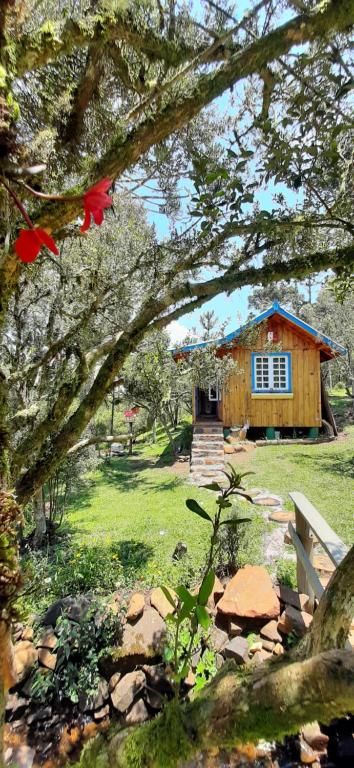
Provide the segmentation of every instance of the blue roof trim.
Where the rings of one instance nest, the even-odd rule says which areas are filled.
[[[180,348],[176,348],[172,350],[172,354],[177,354],[183,352],[189,352],[198,349],[204,348],[212,344],[218,346],[222,346],[231,342],[239,336],[243,332],[252,326],[260,323],[274,314],[278,314],[291,322],[295,325],[308,333],[336,351],[339,355],[347,355],[347,349],[323,334],[288,311],[282,308],[278,302],[274,302],[272,306],[259,315],[226,336],[222,338],[207,341],[184,346]]]

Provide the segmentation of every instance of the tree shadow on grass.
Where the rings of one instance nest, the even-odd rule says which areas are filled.
[[[321,471],[335,475],[340,475],[343,477],[354,478],[354,457],[352,456],[345,457],[342,455],[317,455],[309,456],[309,454],[303,453],[297,453],[292,457],[292,461],[297,464],[300,464],[310,471],[315,473]]]
[[[183,483],[183,479],[177,476],[168,479],[162,475],[149,475],[143,474],[147,469],[152,470],[157,467],[155,462],[153,465],[149,459],[134,460],[129,462],[129,459],[112,459],[100,468],[100,471],[103,483],[110,484],[120,488],[123,492],[135,490],[139,489],[139,491],[147,494],[152,492],[172,490]]]

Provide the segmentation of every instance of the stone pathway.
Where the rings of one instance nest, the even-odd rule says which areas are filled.
[[[294,514],[283,508],[283,501],[280,496],[273,494],[266,490],[256,489],[251,489],[251,493],[254,503],[266,508],[262,510],[262,515],[267,522],[272,522],[277,523],[277,527],[264,535],[263,543],[264,545],[264,564],[273,566],[278,559],[287,559],[294,562],[296,561],[296,556],[295,551],[291,552],[286,552],[284,538],[288,528],[288,521],[294,521]]]

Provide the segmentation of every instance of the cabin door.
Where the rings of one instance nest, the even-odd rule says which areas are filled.
[[[196,387],[196,417],[199,418],[217,418],[218,401],[220,400],[220,396],[219,387],[210,385],[207,391],[200,388]]]

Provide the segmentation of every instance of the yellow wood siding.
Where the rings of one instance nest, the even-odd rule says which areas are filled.
[[[231,377],[227,391],[223,392],[222,406],[220,415],[225,425],[229,426],[242,424],[248,420],[250,426],[261,427],[271,426],[276,427],[319,427],[321,423],[320,364],[320,351],[315,342],[296,332],[287,323],[278,324],[277,329],[282,351],[291,353],[292,381],[292,398],[280,397],[252,398],[251,373],[251,351],[263,351],[266,338],[266,327],[260,335],[257,342],[249,349],[234,347],[232,354],[239,367],[239,373]]]

